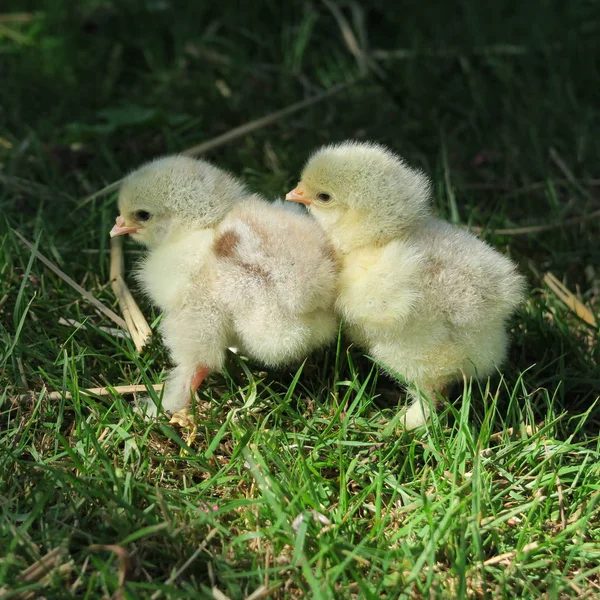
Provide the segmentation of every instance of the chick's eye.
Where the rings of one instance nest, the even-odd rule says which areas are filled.
[[[144,222],[148,221],[151,217],[151,215],[148,211],[140,210],[135,212],[134,211],[133,217],[134,215],[135,220],[139,222]]]
[[[331,198],[331,196],[329,194],[325,193],[319,193],[318,195],[317,193],[317,198],[321,201],[326,202],[330,200]]]

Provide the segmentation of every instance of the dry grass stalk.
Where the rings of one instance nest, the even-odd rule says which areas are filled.
[[[223,593],[215,586],[213,586],[212,591],[213,598],[216,600],[231,600],[228,596]]]
[[[360,79],[356,79],[337,85],[323,92],[305,100],[300,101],[260,118],[246,123],[208,141],[189,148],[180,152],[185,155],[194,156],[202,154],[246,135],[254,131],[270,125],[292,114],[310,106],[321,102],[337,94],[355,84]],[[89,202],[117,190],[123,179],[112,183],[84,199],[81,203],[80,207]]]
[[[484,566],[489,566],[499,564],[510,565],[513,561],[519,551],[518,550],[514,550],[490,558],[483,562]],[[524,546],[520,552],[523,554],[535,549],[539,546],[538,542],[532,542]]]
[[[522,235],[549,231],[579,224],[595,219],[600,218],[600,209],[583,216],[569,218],[556,223],[539,225],[527,226],[515,228],[497,229],[489,229],[484,227],[472,226],[467,228],[476,234],[485,231],[499,235]]]
[[[350,8],[353,14],[355,26],[357,30],[361,42],[359,43],[348,21],[340,9],[338,5],[331,0],[323,0],[323,2],[330,11],[335,19],[348,49],[357,61],[359,69],[360,76],[363,77],[367,75],[369,71],[373,71],[379,78],[385,78],[385,74],[379,66],[368,53],[367,28],[365,24],[365,20],[364,11],[361,5],[354,1],[350,2]]]
[[[514,428],[510,427],[503,431],[497,432],[490,435],[489,440],[491,442],[499,442],[503,440],[504,435],[509,435],[507,436],[512,437],[514,433]],[[537,424],[535,429],[529,425],[525,426],[524,432],[527,437],[531,437],[539,428],[543,426],[543,422],[542,424]]]
[[[271,556],[270,545],[267,545],[265,551],[265,561],[264,574],[265,572],[264,579],[264,587],[268,589],[269,583],[269,574],[270,562]]]
[[[554,147],[550,147],[549,154],[552,160],[561,171],[567,180],[585,196],[589,200],[593,200],[592,196],[581,184],[577,179]]]
[[[84,198],[78,206],[81,207],[94,200],[98,198],[112,193],[118,189],[123,179],[118,179],[120,180],[115,181],[96,192]]]
[[[336,21],[340,30],[345,43],[348,49],[357,61],[359,68],[361,74],[365,75],[368,70],[368,61],[364,52],[361,48],[347,20],[338,6],[330,0],[322,0],[325,5],[332,14]]]
[[[505,191],[509,193],[521,193],[543,189],[550,183],[557,185],[564,185],[570,181],[563,179],[550,179],[532,183],[519,188],[513,188],[512,184],[507,184],[500,182],[485,182],[467,183],[461,186],[464,189],[479,191],[477,190],[485,191],[492,190]],[[600,179],[589,178],[585,178],[580,181],[584,185],[595,187],[600,185]]]
[[[218,532],[218,528],[215,527],[209,531],[206,537],[197,549],[183,565],[169,577],[165,584],[165,587],[169,586],[174,583],[193,562],[201,552],[205,550],[209,542]],[[158,590],[151,596],[151,600],[156,600],[163,594],[162,590]]]
[[[125,338],[129,338],[131,337],[128,331],[124,331],[118,328],[114,327],[97,326],[96,329],[100,330],[114,337]],[[87,326],[85,323],[82,323],[74,319],[70,319],[62,317],[59,317],[58,324],[79,329],[92,330],[92,327]]]
[[[255,591],[245,598],[245,600],[260,600],[266,598],[279,589],[280,585],[276,585],[269,589],[264,585],[259,586]]]
[[[111,239],[110,284],[117,299],[127,327],[136,348],[140,353],[153,334],[142,312],[135,301],[123,277],[124,269],[124,263],[122,245],[122,238],[116,237]]]
[[[563,532],[566,528],[567,524],[565,510],[565,506],[563,490],[561,481],[558,475],[556,480],[557,484],[557,488],[559,506],[561,525],[561,529]]]
[[[18,355],[16,359],[18,370],[20,375],[21,383],[23,389],[28,389],[29,385],[28,386],[28,381],[26,375],[26,373],[22,359],[23,358],[19,356]]]
[[[31,43],[28,37],[8,27],[1,22],[0,23],[0,36],[4,36],[19,44],[28,45]]]
[[[84,389],[79,389],[79,394],[91,396],[108,396],[114,393],[122,395],[126,395],[148,391],[148,385],[131,385],[104,387]],[[49,400],[59,400],[64,397],[68,399],[72,398],[71,392],[55,392],[50,392],[44,396]],[[17,396],[17,401],[24,401],[30,398],[36,394],[35,392],[30,392]],[[150,386],[153,390],[158,391],[162,390],[164,384],[155,384]]]
[[[412,59],[420,57],[454,58],[468,54],[479,55],[516,56],[527,54],[532,50],[524,46],[508,44],[493,44],[495,45],[484,46],[474,49],[468,52],[464,52],[459,49],[437,49],[418,51],[410,49],[382,50],[374,50],[373,55],[376,59],[389,60],[397,60]]]
[[[126,322],[114,312],[99,301],[86,290],[77,283],[57,266],[43,255],[26,239],[17,231],[13,230],[15,234],[26,247],[31,250],[40,261],[68,284],[81,294],[87,300],[105,315],[118,325],[124,328],[127,327]]]
[[[561,282],[550,272],[549,272],[544,275],[543,280],[563,303],[582,320],[593,327],[597,327],[597,322],[595,316],[590,309],[586,306]]]
[[[0,170],[0,181],[7,189],[30,197],[54,199],[58,197],[63,198],[70,202],[74,199],[68,194],[61,191],[51,189],[50,187],[28,179],[14,176],[9,176]]]
[[[0,23],[27,23],[35,20],[41,17],[43,13],[37,12],[29,13],[19,12],[21,13],[16,12],[14,13],[6,13],[0,14]]]
[[[42,557],[35,563],[26,569],[19,575],[19,579],[26,582],[32,582],[37,581],[44,575],[48,573],[60,564],[65,553],[65,548],[61,547],[57,547],[52,550]]]
[[[88,547],[89,551],[94,552],[103,550],[111,552],[117,555],[119,563],[118,574],[119,572],[118,583],[119,588],[123,588],[126,582],[127,574],[131,567],[131,557],[129,551],[121,545],[109,544],[107,545],[92,545]]]
[[[323,92],[305,100],[300,101],[260,118],[246,123],[208,141],[184,150],[182,153],[189,156],[197,156],[248,134],[254,131],[270,125],[298,111],[323,101],[337,94],[353,85],[357,81],[356,79],[345,83],[339,84]]]
[[[69,574],[73,565],[73,561],[64,562],[66,551],[65,547],[56,547],[27,568],[18,576],[18,580],[26,584],[33,584],[38,583],[42,587],[49,585],[56,574],[63,576]],[[8,586],[3,586],[0,590],[0,599],[6,597],[15,600],[33,600],[40,597],[39,588],[32,590],[27,590],[22,592],[12,593]]]

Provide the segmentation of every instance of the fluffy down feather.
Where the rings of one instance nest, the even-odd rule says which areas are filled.
[[[341,266],[336,308],[350,337],[386,366],[391,374],[398,375],[407,382],[413,402],[405,416],[405,426],[410,429],[424,424],[428,417],[428,407],[446,387],[463,376],[487,377],[503,363],[507,349],[506,321],[524,297],[524,279],[511,261],[471,234],[431,215],[431,183],[422,172],[413,169],[387,149],[375,144],[349,142],[320,149],[308,161],[297,187],[286,198],[305,204],[323,226],[335,247]]]
[[[163,408],[174,412],[186,406],[194,389],[207,374],[223,367],[227,347],[235,346],[256,360],[272,366],[287,364],[304,358],[313,350],[332,340],[337,331],[337,319],[333,310],[337,276],[337,264],[324,232],[310,216],[291,210],[282,203],[269,203],[247,191],[236,178],[203,161],[180,157],[167,157],[144,166],[125,179],[119,199],[120,215],[111,235],[130,233],[151,251],[140,264],[137,276],[144,290],[164,312],[161,328],[175,366],[168,379],[163,398]]]

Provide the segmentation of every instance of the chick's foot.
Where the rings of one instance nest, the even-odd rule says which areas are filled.
[[[408,390],[408,394],[411,399],[411,404],[407,407],[406,412],[402,420],[405,430],[412,430],[425,425],[429,419],[432,409],[434,412],[437,403],[438,395],[445,395],[445,386],[439,386],[436,388],[427,388],[423,391],[416,389],[412,389]]]
[[[138,414],[144,418],[144,419],[149,420],[157,417],[159,410],[153,399],[149,396],[144,396],[138,399],[134,407],[134,412]]]
[[[425,425],[429,418],[430,414],[430,410],[428,406],[424,404],[422,400],[418,397],[411,405],[407,407],[406,412],[402,420],[403,425],[405,430],[412,430]]]

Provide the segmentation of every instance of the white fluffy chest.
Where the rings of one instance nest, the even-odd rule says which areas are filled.
[[[422,259],[410,246],[400,241],[394,241],[384,247],[364,247],[350,253],[344,257],[338,285],[339,289],[336,305],[338,311],[347,322],[362,327],[388,327],[401,326],[411,314],[420,298],[418,287],[418,278],[422,265]]]
[[[145,260],[139,273],[138,278],[145,291],[158,306],[164,310],[181,305],[202,276],[201,272],[210,254],[214,238],[214,230],[203,230],[191,233],[172,242],[166,242],[160,247],[152,251]]]

